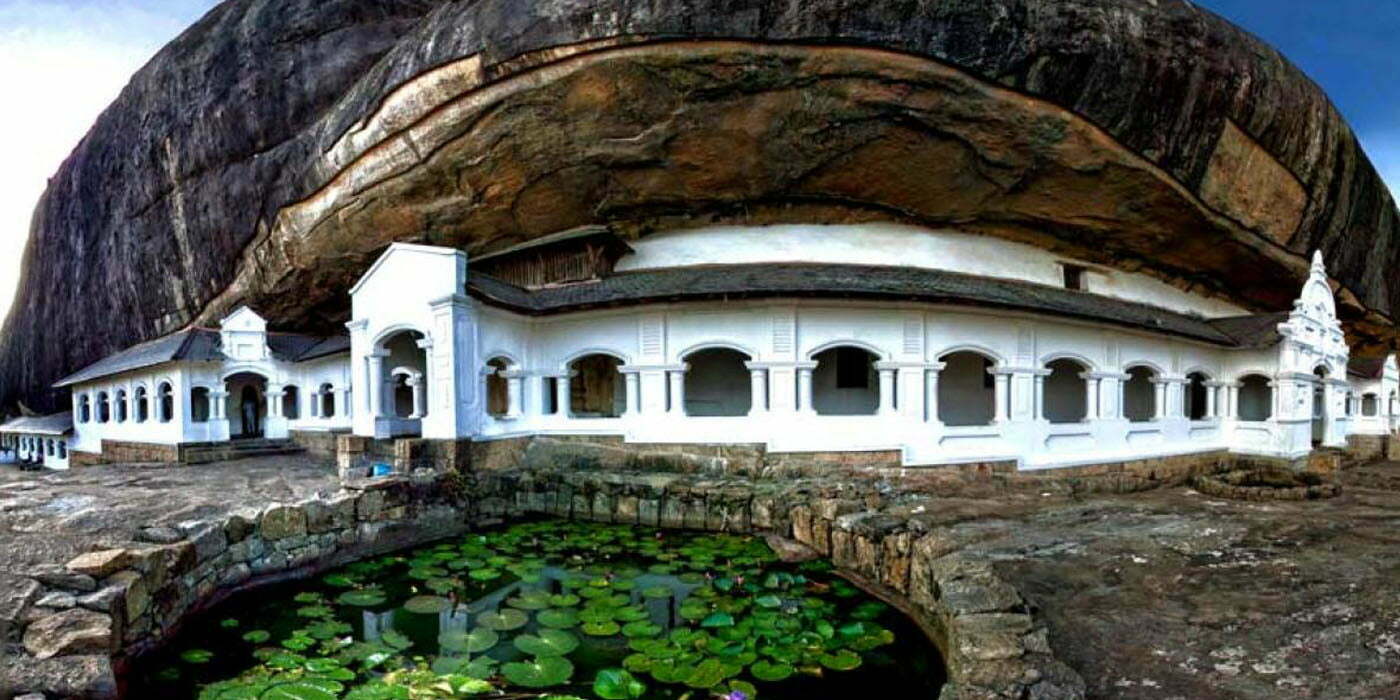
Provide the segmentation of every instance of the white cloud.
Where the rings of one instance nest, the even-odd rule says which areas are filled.
[[[0,171],[0,318],[8,311],[18,279],[20,259],[27,239],[32,212],[48,181],[95,121],[137,71],[156,51],[216,3],[212,0],[169,0],[165,2],[96,2],[89,0],[0,0],[0,93],[10,96],[7,108],[0,111],[0,133],[7,134],[7,147]]]

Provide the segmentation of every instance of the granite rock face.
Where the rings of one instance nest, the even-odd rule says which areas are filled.
[[[379,251],[393,239],[459,246],[473,255],[579,224],[609,223],[628,235],[712,223],[896,221],[962,229],[1026,241],[1264,310],[1285,310],[1306,274],[1307,253],[1320,247],[1339,286],[1340,309],[1353,340],[1371,351],[1392,343],[1400,292],[1384,281],[1400,257],[1394,202],[1344,122],[1322,92],[1276,51],[1185,0],[884,0],[856,5],[838,0],[692,0],[687,2],[463,0],[228,0],[161,52],[103,116],[55,177],[36,211],[19,298],[0,340],[0,402],[51,409],[64,398],[45,389],[53,380],[119,348],[250,303],[278,327],[332,331],[348,314],[347,289]]]

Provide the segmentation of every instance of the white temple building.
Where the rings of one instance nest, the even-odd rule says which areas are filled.
[[[1344,447],[1350,435],[1388,435],[1395,429],[1400,376],[1393,358],[1351,364],[1320,254],[1291,311],[1260,314],[1138,274],[1066,259],[1036,247],[984,236],[887,224],[727,227],[662,233],[627,242],[602,227],[572,230],[471,260],[460,250],[400,243],[391,245],[352,289],[348,338],[273,333],[252,309],[238,308],[215,329],[192,328],[117,353],[57,383],[72,391],[73,463],[145,459],[176,462],[212,444],[351,432],[376,439],[487,440],[536,435],[606,435],[641,443],[755,443],[775,452],[898,452],[906,466],[1002,461],[1037,469],[1219,451],[1296,460],[1319,446]]]

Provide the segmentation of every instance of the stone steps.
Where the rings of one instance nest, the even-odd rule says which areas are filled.
[[[184,462],[191,465],[269,456],[301,454],[305,450],[290,440],[280,439],[252,439],[250,440],[238,440],[224,443],[191,447],[186,449]]]

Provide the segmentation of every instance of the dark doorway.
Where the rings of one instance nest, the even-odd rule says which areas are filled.
[[[261,438],[264,434],[262,417],[261,402],[258,390],[251,386],[245,386],[242,390],[240,400],[240,411],[242,431],[237,437],[242,439]]]

